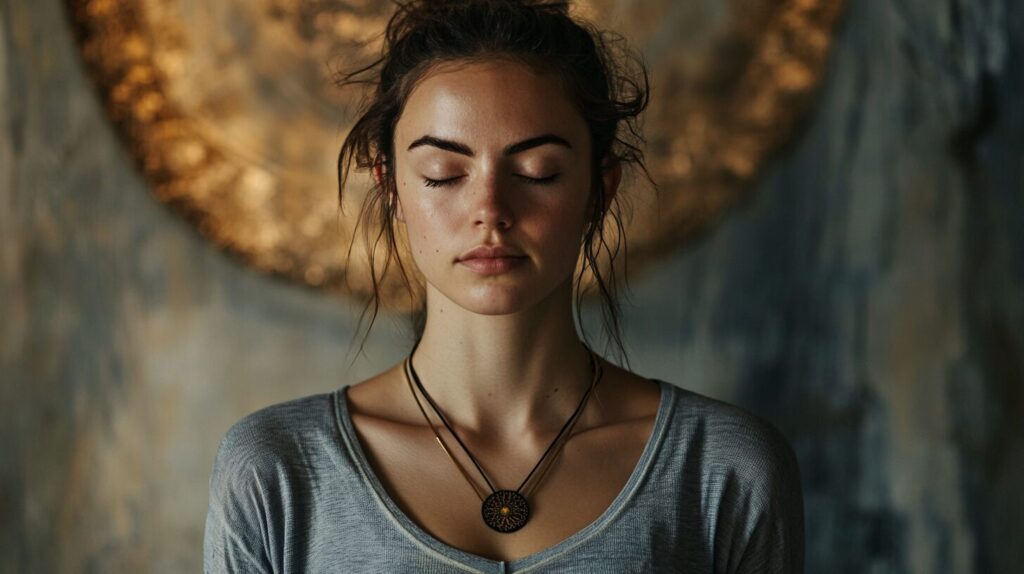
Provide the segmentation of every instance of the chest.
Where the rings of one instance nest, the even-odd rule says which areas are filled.
[[[470,459],[451,436],[439,430],[455,462],[445,453],[429,430],[398,425],[370,417],[353,416],[352,421],[369,464],[391,498],[409,519],[433,537],[453,547],[494,560],[511,561],[551,547],[581,530],[601,516],[623,490],[637,465],[652,431],[654,417],[639,418],[578,433],[567,440],[558,455],[541,463],[525,491],[530,507],[530,518],[523,527],[511,533],[495,532],[484,523],[481,514],[481,497],[490,494],[490,489]],[[516,489],[535,466],[546,448],[506,448],[502,453],[478,449],[468,442],[468,447],[496,489]],[[455,463],[460,465],[479,490],[479,495]]]

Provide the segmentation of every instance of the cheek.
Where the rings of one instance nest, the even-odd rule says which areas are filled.
[[[552,261],[575,261],[578,256],[585,226],[584,206],[574,202],[546,206],[538,210],[531,219],[528,230],[523,230],[533,238],[533,243],[548,254]]]
[[[455,235],[454,230],[455,223],[450,211],[438,206],[427,203],[405,204],[404,210],[405,222],[409,243],[417,263],[421,268],[428,267],[440,256],[446,257],[450,255],[452,247],[449,243]]]
[[[583,197],[578,199],[544,202],[535,209],[536,221],[549,232],[561,236],[582,234],[586,216],[586,201]]]

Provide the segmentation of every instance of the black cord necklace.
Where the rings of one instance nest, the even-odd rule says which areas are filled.
[[[547,449],[517,489],[513,490],[497,490],[493,485],[475,458],[451,426],[437,405],[424,388],[412,364],[412,357],[419,344],[418,340],[405,362],[407,382],[411,377],[438,417],[466,453],[490,488],[492,493],[484,499],[481,510],[484,522],[492,529],[504,533],[513,532],[525,526],[530,514],[530,507],[525,494],[522,490],[537,469],[566,432],[574,425],[601,376],[603,370],[592,351],[587,348],[590,360],[592,379],[591,384],[573,413],[566,422]],[[419,402],[418,397],[412,392],[415,399],[441,447],[456,465],[476,492],[476,487],[455,460],[437,433]]]

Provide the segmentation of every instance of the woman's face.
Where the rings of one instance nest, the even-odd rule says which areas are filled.
[[[540,75],[522,64],[498,60],[472,63],[448,63],[437,66],[419,81],[409,96],[394,133],[395,176],[399,197],[397,217],[406,227],[415,262],[427,280],[429,297],[440,294],[469,311],[490,315],[514,313],[536,303],[573,278],[587,215],[590,180],[590,141],[587,124],[571,104],[556,76]],[[463,259],[468,251],[481,246],[501,246],[520,256],[515,258]],[[609,197],[618,186],[618,168],[605,180]]]

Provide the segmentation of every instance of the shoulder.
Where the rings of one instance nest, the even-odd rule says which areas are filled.
[[[716,572],[803,572],[804,518],[800,474],[794,450],[782,432],[766,420],[736,405],[676,387],[670,430],[674,450],[669,460],[678,472],[673,487],[698,500],[699,516],[692,517],[693,522],[702,521],[707,532]]]
[[[294,514],[306,508],[309,500],[305,495],[311,482],[318,474],[316,467],[328,458],[320,455],[328,444],[332,411],[332,393],[324,393],[273,404],[246,415],[232,424],[221,438],[209,480],[209,502],[204,537],[204,561],[207,571],[278,571],[271,567],[271,558],[277,558],[280,550],[272,551],[270,545],[286,539],[285,529]]]
[[[297,398],[267,406],[246,415],[234,423],[227,431],[222,440],[222,447],[243,453],[254,450],[278,447],[286,447],[321,429],[325,423],[329,425],[333,416],[332,401],[333,393],[321,393]]]
[[[246,415],[231,425],[220,440],[211,478],[211,486],[218,482],[235,482],[246,478],[257,479],[262,475],[276,472],[303,460],[318,445],[329,439],[333,429],[333,393],[322,393],[297,398],[267,406]]]
[[[777,427],[761,417],[739,406],[673,385],[676,389],[673,410],[672,434],[678,454],[691,462],[698,461],[704,481],[739,487],[757,498],[768,498],[780,496],[799,488],[800,479],[798,462],[790,442]]]

